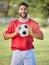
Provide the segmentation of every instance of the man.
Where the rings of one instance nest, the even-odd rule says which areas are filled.
[[[15,20],[10,23],[7,30],[3,33],[3,37],[5,40],[10,39],[12,39],[11,48],[13,50],[13,54],[12,58],[11,65],[36,65],[36,63],[34,55],[34,47],[33,42],[34,44],[34,38],[41,40],[43,40],[43,34],[39,27],[39,24],[30,18],[27,17],[28,11],[28,5],[25,3],[21,3],[19,6],[18,12],[20,16],[21,17]],[[22,37],[18,34],[18,30],[21,24],[27,24],[29,29],[29,31],[30,31],[28,36]]]

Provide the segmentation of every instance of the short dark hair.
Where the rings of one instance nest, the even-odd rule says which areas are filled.
[[[19,7],[22,5],[26,6],[28,9],[28,4],[23,2],[19,4]]]

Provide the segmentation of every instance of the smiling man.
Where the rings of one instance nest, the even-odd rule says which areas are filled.
[[[27,17],[28,11],[28,5],[25,3],[21,3],[19,6],[18,12],[20,16],[18,19],[12,21],[8,26],[7,30],[5,32],[4,30],[3,37],[5,40],[12,39],[11,46],[12,51],[13,49],[13,54],[11,62],[11,65],[36,65],[36,63],[34,55],[34,47],[33,42],[34,44],[34,38],[41,40],[43,40],[43,34],[39,27],[39,24],[35,21],[30,18]],[[27,24],[28,26],[29,31],[29,35],[27,36],[21,37],[19,33],[18,34],[18,29],[19,29],[21,24]]]

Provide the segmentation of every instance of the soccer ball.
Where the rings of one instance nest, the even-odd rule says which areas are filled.
[[[20,25],[20,26],[18,30],[18,34],[19,32],[20,36],[25,37],[23,36],[28,36],[29,35],[29,31],[28,26],[29,25],[24,24]]]

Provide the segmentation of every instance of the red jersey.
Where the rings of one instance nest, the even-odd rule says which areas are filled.
[[[32,48],[34,49],[34,45],[33,44],[34,40],[32,36],[30,35],[23,37],[21,37],[18,33],[16,36],[12,38],[11,43],[11,49],[14,50],[18,49],[21,50],[28,50]],[[21,20],[17,19],[13,21],[9,24],[9,25],[7,29],[3,34],[5,36],[7,34],[9,34],[14,33],[17,27],[18,26],[22,24],[26,24],[32,28],[32,30],[38,34],[42,34],[41,35],[43,34],[39,28],[39,27],[38,23],[31,19],[29,19],[25,22],[21,22],[19,21]]]

